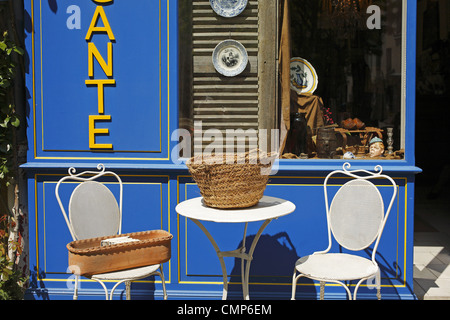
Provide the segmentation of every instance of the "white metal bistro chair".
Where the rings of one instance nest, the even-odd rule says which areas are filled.
[[[75,167],[68,170],[69,174],[58,181],[55,190],[55,194],[68,227],[73,240],[79,240],[120,234],[122,227],[122,207],[123,187],[121,178],[113,172],[109,171],[105,171],[104,165],[100,164],[97,166],[98,172],[90,171],[86,171],[76,174]],[[162,280],[164,299],[167,299],[164,277],[161,264],[157,264],[114,272],[93,275],[89,278],[100,283],[105,291],[106,299],[112,300],[114,292],[118,285],[125,282],[126,290],[126,299],[130,301],[130,293],[131,281],[142,279],[152,275],[159,275]],[[72,191],[68,207],[68,216],[59,195],[60,184],[69,180],[82,182]],[[118,182],[120,191],[119,198],[119,203],[109,188],[96,180],[103,176],[113,176]],[[79,275],[75,275],[74,301],[78,299],[78,287]],[[104,282],[107,281],[117,281],[108,296],[108,290]]]
[[[376,253],[383,230],[397,193],[397,186],[392,178],[382,173],[382,166],[375,166],[375,173],[364,170],[357,170],[349,171],[350,163],[345,163],[342,170],[333,171],[327,176],[324,182],[324,192],[327,218],[329,243],[327,249],[298,259],[295,265],[292,283],[292,300],[295,299],[297,281],[301,277],[306,277],[320,282],[320,299],[324,300],[324,288],[326,282],[341,284],[346,290],[351,301],[352,297],[350,290],[342,281],[359,280],[354,290],[353,299],[356,299],[358,289],[363,281],[375,278],[375,283],[377,290],[377,298],[381,300],[380,285],[380,269],[376,261]],[[334,196],[329,206],[328,197],[328,180],[337,175],[343,175],[350,180],[341,186]],[[392,196],[389,192],[390,201],[386,211],[382,196],[378,188],[368,179],[386,179],[388,188],[392,188]],[[332,246],[332,235],[338,244],[353,253],[333,253],[329,252]],[[375,242],[370,259],[354,254],[371,246]]]

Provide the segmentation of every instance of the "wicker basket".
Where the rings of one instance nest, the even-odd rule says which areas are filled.
[[[205,204],[210,207],[225,209],[240,208],[250,207],[257,204],[262,197],[268,181],[270,171],[277,154],[272,153],[260,158],[258,150],[254,150],[249,152],[240,154],[226,155],[199,156],[189,159],[186,164],[192,176],[199,188]]]
[[[94,274],[99,274],[163,263],[171,259],[171,244],[172,234],[162,230],[147,231],[95,238],[73,241],[66,246],[69,251],[69,268],[72,273],[88,277]],[[107,239],[119,237],[127,236],[140,241],[105,246],[101,246],[101,241]]]

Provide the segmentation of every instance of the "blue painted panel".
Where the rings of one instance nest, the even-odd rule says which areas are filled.
[[[72,278],[70,273],[67,273],[68,261],[68,251],[66,246],[72,239],[55,196],[56,183],[63,176],[59,175],[38,174],[34,178],[36,182],[35,196],[36,200],[36,215],[33,220],[37,222],[34,228],[32,222],[30,227],[37,233],[30,233],[30,240],[37,246],[30,248],[30,263],[32,270],[39,270],[38,282],[40,287],[50,286],[67,289],[67,280]],[[169,176],[126,175],[121,177],[123,181],[123,222],[122,233],[136,232],[159,229],[169,230],[169,218],[168,214],[169,200]],[[71,193],[79,182],[66,182],[60,185],[60,193],[61,199],[66,208],[66,212]],[[107,186],[117,198],[120,190],[117,182],[109,182],[105,180]],[[83,282],[85,286],[98,289],[98,284]],[[170,277],[168,273],[165,280],[170,281]],[[36,273],[31,277],[36,277]],[[165,265],[169,266],[170,262]]]
[[[310,254],[316,251],[324,250],[328,246],[323,188],[322,184],[324,178],[280,178],[272,179],[265,193],[288,199],[296,204],[297,210],[292,214],[277,222],[286,224],[286,230],[297,230],[289,232],[291,241],[299,257]],[[405,264],[406,240],[404,231],[404,225],[407,220],[405,199],[406,189],[406,179],[397,177],[398,194],[388,220],[378,251],[379,263],[382,269],[382,276],[386,281],[398,284],[403,284],[404,278],[403,269]],[[379,188],[381,193],[385,198],[385,207],[387,207],[389,198],[392,193],[392,189],[380,183]],[[348,252],[339,247],[337,243],[333,243],[332,252]],[[370,248],[360,254],[370,259],[372,250]],[[331,197],[337,191],[338,186],[334,186],[329,189]],[[344,181],[330,182],[342,184]]]
[[[293,265],[298,258],[327,248],[328,244],[323,187],[324,177],[274,176],[270,180],[264,194],[291,200],[296,206],[296,212],[273,221],[267,226],[256,248],[250,271],[252,292],[265,292],[265,285],[270,285],[273,292],[285,294],[292,280]],[[398,192],[377,252],[377,260],[382,270],[382,283],[386,291],[401,290],[408,287],[410,280],[408,276],[412,254],[409,236],[403,231],[411,218],[405,201],[408,196],[407,179],[399,177],[394,179],[398,186]],[[194,283],[201,287],[205,285],[220,284],[222,280],[222,275],[219,261],[213,248],[208,239],[198,227],[188,219],[180,217],[179,234],[180,238],[180,283]],[[232,250],[238,248],[242,242],[243,225],[208,223],[203,223],[213,236],[221,250]],[[199,196],[199,189],[187,176],[179,179],[179,201]],[[230,283],[240,283],[240,259],[225,258]],[[301,295],[309,295],[317,290],[317,285],[307,279],[300,279],[298,291]],[[248,248],[260,225],[252,222],[249,226],[246,242]],[[388,198],[385,203],[386,207],[393,191],[381,180],[378,185],[382,195]],[[330,188],[331,197],[345,180],[337,179]],[[376,293],[365,284],[360,289],[361,294],[372,294]],[[332,252],[348,252],[333,241]],[[358,254],[371,259],[372,247]],[[343,290],[332,286],[326,292],[337,293]],[[230,290],[238,294],[241,286],[235,286]]]
[[[30,102],[33,120],[29,132],[36,140],[29,154],[35,158],[58,159],[74,159],[78,158],[99,159],[168,159],[170,138],[168,123],[169,106],[168,95],[168,34],[167,5],[166,1],[144,1],[131,5],[126,2],[117,1],[110,5],[100,6],[104,8],[106,18],[116,39],[112,42],[105,33],[94,33],[88,42],[85,38],[97,7],[93,1],[84,1],[75,5],[80,14],[80,28],[68,29],[75,12],[67,5],[52,6],[49,1],[32,1],[34,14],[32,22],[36,31],[29,53],[34,64],[34,75],[28,82],[28,88],[35,87]],[[107,134],[96,134],[96,144],[113,144],[111,149],[91,149],[89,143],[89,116],[100,114],[112,117],[109,121],[96,121],[95,128],[109,129]],[[108,78],[95,57],[93,59],[93,77],[88,76],[88,43],[93,43],[105,61],[113,65],[113,74]],[[85,80],[102,80],[104,79],[114,80],[116,84],[104,86],[104,113],[99,112],[99,85],[86,85]],[[112,43],[112,61],[108,60],[107,47],[108,42]],[[95,26],[103,26],[102,18]]]

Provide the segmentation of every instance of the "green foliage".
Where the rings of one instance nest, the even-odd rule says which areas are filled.
[[[14,136],[14,130],[20,125],[20,121],[15,112],[15,107],[13,103],[13,88],[15,69],[16,65],[14,61],[14,54],[24,55],[23,49],[19,48],[10,40],[7,32],[3,32],[3,37],[0,41],[0,180],[7,179],[10,174],[14,164],[12,162]]]
[[[15,136],[15,130],[21,124],[15,112],[14,99],[14,79],[17,57],[23,55],[24,51],[18,47],[10,39],[7,32],[4,32],[0,41],[0,205],[0,300],[11,299],[23,299],[23,284],[25,280],[22,278],[22,274],[16,267],[13,259],[10,259],[8,253],[12,252],[15,257],[21,254],[21,248],[20,244],[9,240],[9,232],[15,226],[15,222],[6,204],[7,200],[5,196],[10,178],[15,176],[15,158],[14,154]]]

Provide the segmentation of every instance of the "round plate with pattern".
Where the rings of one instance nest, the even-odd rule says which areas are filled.
[[[228,39],[230,40],[225,40],[219,43],[214,50],[212,57],[213,64],[216,70],[221,74],[225,76],[230,77],[236,76],[243,72],[246,67],[248,63],[248,56],[247,52],[245,48],[240,42],[234,40]]]
[[[213,10],[219,15],[223,17],[229,18],[237,16],[243,12],[247,5],[248,0],[210,0],[210,4]]]
[[[290,72],[291,88],[297,91],[298,94],[305,93],[312,93],[316,90],[318,83],[318,77],[316,72],[313,66],[306,60],[302,58],[295,57],[291,59]]]

